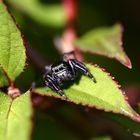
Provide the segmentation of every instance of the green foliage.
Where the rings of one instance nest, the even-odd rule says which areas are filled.
[[[131,63],[129,59],[125,53],[122,48],[122,39],[121,41],[122,33],[122,27],[118,24],[115,25],[111,27],[105,27],[99,28],[92,30],[85,34],[81,37],[76,40],[75,43],[79,48],[85,51],[89,51],[87,52],[103,55],[112,58],[114,58],[121,62],[124,65],[130,68],[131,68]]]
[[[31,133],[31,129],[32,125],[31,124],[32,108],[30,99],[30,95],[29,92],[27,92],[14,100],[13,100],[8,96],[1,92],[0,93],[0,129],[0,139],[3,140],[20,140],[18,139],[25,140],[29,140],[30,138]]]
[[[23,41],[21,37],[21,34],[7,10],[3,3],[0,0],[0,63],[2,67],[7,74],[7,75],[11,80],[15,80],[15,79],[23,70],[24,69],[26,56],[25,55],[25,49],[23,43]]]
[[[0,70],[0,87],[2,87],[8,85],[8,82],[6,76],[5,76],[3,71],[2,70],[1,68]]]
[[[23,70],[25,65],[26,54],[25,56],[25,48],[23,44],[23,42],[20,31],[19,30],[8,12],[4,4],[0,0],[0,64],[2,68],[0,70],[0,86],[4,86],[8,85],[7,77],[12,83]],[[24,140],[28,140],[30,139],[31,131],[31,121],[32,109],[30,97],[29,92],[26,93],[15,99],[13,99],[4,93],[0,91],[0,139],[3,140],[17,140],[19,139]]]
[[[139,117],[135,111],[130,107],[123,94],[121,90],[119,89],[117,84],[111,78],[107,73],[102,71],[103,70],[99,68],[88,64],[86,66],[88,67],[90,71],[95,77],[97,81],[96,85],[91,79],[90,79],[85,76],[82,76],[82,77],[78,83],[79,84],[76,83],[70,87],[68,89],[64,90],[66,94],[70,100],[71,101],[77,104],[78,103],[79,104],[86,105],[90,107],[95,107],[99,109],[103,109],[106,111],[111,111],[113,112],[122,114],[132,118],[133,120],[137,119],[136,117],[140,118]],[[44,88],[40,88],[34,91],[40,94],[49,96],[53,95],[53,96],[62,98],[63,100],[63,97],[61,97],[49,89]]]
[[[43,4],[37,0],[24,0],[24,2],[20,0],[10,0],[9,2],[17,8],[28,15],[33,19],[39,23],[41,24],[50,26],[55,27],[60,27],[64,26],[65,21],[65,17],[64,13],[63,8],[61,5],[55,4]]]

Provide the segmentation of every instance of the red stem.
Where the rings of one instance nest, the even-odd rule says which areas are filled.
[[[75,55],[77,59],[81,61],[82,60],[82,56],[80,51],[76,49],[76,48],[73,44],[74,41],[76,37],[75,25],[75,21],[77,14],[77,9],[76,0],[62,0],[65,14],[66,18],[66,25],[62,38],[62,50],[61,48],[62,53],[66,53],[68,52],[75,51]]]
[[[64,9],[66,16],[67,23],[66,23],[68,27],[70,26],[74,26],[74,24],[76,17],[77,13],[76,0],[62,0]]]

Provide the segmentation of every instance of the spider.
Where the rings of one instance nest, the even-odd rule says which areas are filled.
[[[44,78],[46,86],[48,87],[57,93],[62,96],[66,99],[68,99],[64,92],[60,87],[64,84],[65,81],[70,81],[75,80],[75,79],[80,71],[81,72],[86,75],[93,80],[94,83],[96,83],[96,79],[94,77],[90,72],[86,66],[81,62],[74,58],[73,52],[71,52],[63,54],[62,60],[57,64],[49,65],[45,67],[46,72],[45,73]]]

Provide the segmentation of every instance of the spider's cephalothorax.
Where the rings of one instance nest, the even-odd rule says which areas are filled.
[[[62,59],[63,60],[56,65],[45,66],[46,72],[44,76],[45,82],[47,87],[51,88],[51,89],[59,94],[64,97],[67,98],[63,91],[60,87],[65,81],[67,81],[74,80],[79,71],[83,72],[86,75],[90,78],[96,83],[96,81],[92,74],[90,72],[84,64],[75,59],[70,57],[71,53],[67,53],[63,55]]]

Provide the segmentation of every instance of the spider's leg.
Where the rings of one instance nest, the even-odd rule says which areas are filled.
[[[76,74],[76,72],[75,67],[72,61],[70,60],[69,59],[68,63],[71,69],[71,71],[74,77]]]
[[[70,60],[73,66],[78,70],[79,70],[85,74],[90,78],[92,79],[94,83],[96,83],[96,79],[95,78],[90,72],[86,66],[82,63],[78,61],[75,59],[71,60]]]
[[[56,82],[51,76],[47,75],[45,79],[45,82],[46,86],[50,88],[57,93],[62,96],[66,99],[68,99],[63,90],[61,90],[59,86]]]

